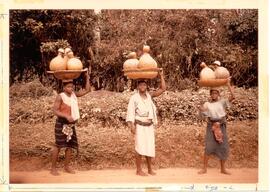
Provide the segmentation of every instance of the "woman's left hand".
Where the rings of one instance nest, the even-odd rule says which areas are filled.
[[[84,75],[86,79],[87,77],[89,80],[89,71],[87,71],[89,70],[85,71]]]
[[[163,77],[164,75],[164,73],[163,68],[160,68],[159,73],[160,77]]]
[[[231,76],[227,78],[227,85],[230,86],[231,86]]]

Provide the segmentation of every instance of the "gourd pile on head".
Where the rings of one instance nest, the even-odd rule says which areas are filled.
[[[143,48],[143,52],[142,56],[138,59],[137,60],[137,56],[136,52],[132,52],[128,54],[128,59],[124,62],[123,67],[124,75],[126,76],[130,79],[141,79],[139,78],[151,79],[156,77],[158,73],[158,66],[157,62],[153,59],[149,53],[150,51],[150,46],[146,45],[144,45]]]
[[[83,65],[80,59],[74,56],[74,54],[71,48],[65,48],[65,51],[63,48],[59,48],[61,49],[58,49],[58,55],[51,60],[49,67],[51,71],[69,70],[81,70],[83,69]]]
[[[81,61],[78,57],[75,57],[73,51],[69,47],[64,49],[62,48],[58,49],[58,55],[54,58],[51,61],[49,66],[50,70],[48,73],[53,74],[54,74],[55,78],[59,79],[63,81],[70,81],[79,77],[83,71],[88,70],[86,69],[83,70],[83,65]]]
[[[203,68],[202,69],[200,73],[200,79],[198,82],[200,86],[211,87],[215,87],[222,86],[226,84],[228,80],[227,80],[230,76],[230,74],[228,70],[224,67],[222,67],[220,61],[215,61],[212,65],[214,69],[214,70],[209,67],[203,62],[199,65]]]
[[[124,62],[123,67],[124,75],[131,79],[152,79],[157,77],[159,69],[157,62],[153,59],[149,53],[150,51],[150,46],[144,44],[143,49],[143,54],[138,60],[136,52],[130,52],[128,55],[128,59]],[[197,83],[201,86],[208,87],[215,87],[222,86],[226,84],[230,75],[229,71],[224,67],[222,67],[220,61],[215,61],[212,66],[213,66],[214,70],[210,68],[203,62],[199,65],[203,68],[200,73],[200,79]],[[83,65],[80,59],[74,56],[73,51],[69,48],[60,48],[56,57],[52,59],[49,66],[50,70],[54,72],[61,71],[79,71],[83,69]]]

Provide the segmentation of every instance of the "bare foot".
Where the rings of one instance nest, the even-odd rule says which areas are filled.
[[[153,175],[153,176],[157,174],[152,170],[147,172],[149,173],[147,174]]]
[[[76,172],[69,167],[65,167],[65,171],[68,173],[72,174],[76,174],[74,173]]]
[[[232,174],[225,169],[224,169],[220,171],[222,172],[220,173],[230,175]]]
[[[136,174],[140,176],[149,176],[147,174],[142,171],[137,171]]]
[[[205,169],[203,169],[199,171],[198,174],[206,174],[207,172],[207,170]]]
[[[58,171],[54,168],[55,169],[51,169],[50,173],[55,176],[59,176],[60,175]]]

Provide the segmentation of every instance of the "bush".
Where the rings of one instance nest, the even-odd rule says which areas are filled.
[[[126,54],[130,51],[136,51],[138,55],[142,54],[143,43],[151,46],[151,54],[164,69],[169,88],[173,90],[180,90],[185,88],[181,84],[185,78],[195,82],[198,77],[200,70],[199,63],[203,61],[209,64],[216,60],[220,60],[224,66],[230,70],[234,83],[238,86],[257,86],[258,52],[258,10],[252,10],[102,10],[100,14],[95,14],[93,10],[12,10],[10,14],[10,24],[11,82],[20,81],[26,81],[34,74],[38,75],[42,83],[47,80],[46,71],[50,60],[58,48],[57,44],[61,41],[66,45],[71,45],[75,55],[80,57],[85,67],[92,68],[91,80],[96,89],[118,90],[117,85],[124,77],[122,71],[122,65],[126,58]]]

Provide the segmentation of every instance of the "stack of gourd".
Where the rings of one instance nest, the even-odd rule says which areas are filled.
[[[124,62],[123,67],[124,75],[128,77],[130,79],[151,79],[155,78],[158,74],[159,69],[160,70],[157,66],[157,62],[151,57],[149,53],[150,51],[150,46],[144,45],[143,48],[143,54],[138,61],[137,56],[138,55],[134,52],[129,53],[128,58],[129,59]]]
[[[222,86],[226,84],[228,80],[227,80],[230,76],[230,74],[228,70],[224,67],[220,66],[221,65],[219,61],[215,61],[213,67],[214,65],[214,70],[213,70],[210,68],[203,62],[199,65],[203,68],[200,73],[200,80],[198,81],[198,85],[204,87],[217,87]]]
[[[87,70],[88,69],[83,69],[83,65],[80,59],[74,56],[74,54],[70,48],[66,48],[65,51],[63,48],[59,48],[61,49],[58,49],[58,55],[52,59],[49,66],[50,69],[51,70],[46,72],[53,74],[58,79],[65,80],[69,80],[78,78],[82,72]]]

